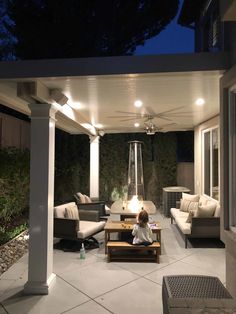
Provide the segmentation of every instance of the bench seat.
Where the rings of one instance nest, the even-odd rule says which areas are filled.
[[[133,245],[127,242],[121,241],[107,241],[108,263],[112,260],[125,260],[146,261],[154,261],[158,263],[159,263],[160,247],[160,243],[158,242],[154,242],[151,244],[147,246],[141,245]],[[123,251],[127,251],[126,254],[121,254],[125,252]],[[154,254],[149,254],[150,252]],[[130,250],[130,254],[128,254],[129,252]],[[133,251],[138,251],[136,252]],[[142,253],[147,253],[145,254]]]

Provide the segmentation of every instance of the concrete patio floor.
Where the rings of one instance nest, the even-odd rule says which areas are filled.
[[[162,313],[162,279],[163,275],[182,274],[197,274],[217,276],[225,285],[225,250],[218,241],[192,240],[188,249],[184,249],[184,241],[175,225],[170,225],[170,219],[164,217],[158,212],[152,219],[160,221],[162,229],[162,254],[160,258],[160,264],[150,263],[112,262],[107,264],[104,252],[104,232],[95,237],[99,240],[100,245],[99,249],[87,250],[85,260],[79,260],[79,252],[65,252],[54,249],[54,272],[57,276],[49,295],[43,296],[26,296],[22,294],[23,287],[27,279],[27,264],[28,254],[24,256],[0,277],[0,314],[8,313],[13,314],[57,314],[61,313],[76,314],[104,314],[108,313],[123,314],[144,314]],[[111,215],[110,219],[114,220],[118,218]]]

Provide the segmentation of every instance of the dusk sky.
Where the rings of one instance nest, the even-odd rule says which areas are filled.
[[[188,29],[190,28],[183,27],[177,24],[177,20],[179,15],[179,12],[175,18],[160,34],[155,37],[151,39],[147,40],[144,46],[138,46],[135,52],[135,55],[162,54],[179,53],[190,53],[194,52],[194,30]],[[183,0],[180,1],[179,11],[181,10]]]

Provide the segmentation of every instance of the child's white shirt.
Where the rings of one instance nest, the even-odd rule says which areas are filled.
[[[149,224],[147,223],[145,227],[141,227],[137,224],[135,224],[132,231],[132,235],[134,236],[133,243],[134,244],[138,244],[144,242],[153,242],[152,235],[152,231]]]

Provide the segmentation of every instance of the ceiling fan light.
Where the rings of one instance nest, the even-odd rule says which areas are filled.
[[[134,124],[135,127],[139,127],[141,125],[137,122],[135,123]]]
[[[155,129],[151,129],[147,128],[146,130],[146,134],[149,135],[154,135],[155,133]]]
[[[141,100],[137,100],[134,102],[134,106],[140,108],[142,105],[143,104]]]

